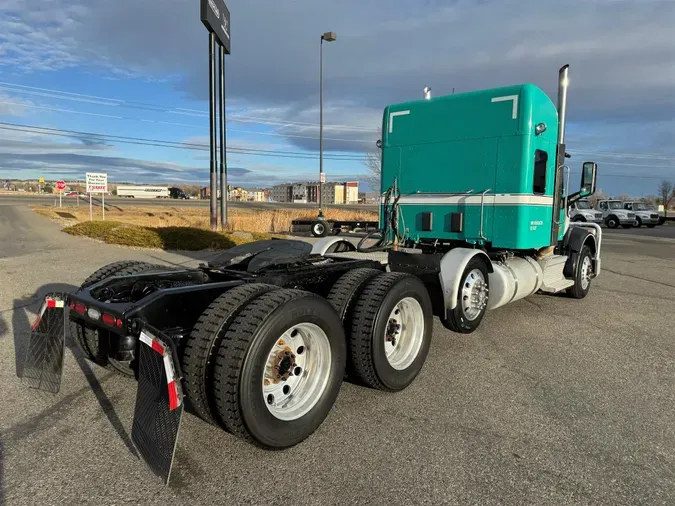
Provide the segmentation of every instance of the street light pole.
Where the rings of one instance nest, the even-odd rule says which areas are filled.
[[[319,209],[318,218],[322,219],[324,218],[322,210],[322,187],[324,175],[323,170],[323,41],[331,42],[336,40],[336,36],[335,32],[327,32],[321,35],[320,48],[320,126],[320,134],[319,138],[320,142],[320,168],[319,191]]]

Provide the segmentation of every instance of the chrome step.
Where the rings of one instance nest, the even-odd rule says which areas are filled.
[[[568,257],[563,255],[550,255],[537,260],[542,269],[543,275],[543,282],[540,290],[547,293],[556,293],[566,289],[574,284],[574,280],[568,279],[564,277],[563,270]]]

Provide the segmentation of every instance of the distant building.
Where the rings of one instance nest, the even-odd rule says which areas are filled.
[[[273,201],[280,202],[293,202],[293,184],[280,184],[273,187],[271,191],[271,197]]]
[[[274,186],[270,192],[270,196],[273,201],[280,202],[311,203],[318,203],[319,199],[319,182],[297,182],[295,183],[287,183]],[[326,182],[321,185],[322,203],[327,204],[355,204],[359,203],[358,181],[352,181],[348,182]]]
[[[251,189],[246,190],[248,195],[248,199],[249,201],[258,202],[262,202],[266,201],[265,193],[263,189],[255,188]]]

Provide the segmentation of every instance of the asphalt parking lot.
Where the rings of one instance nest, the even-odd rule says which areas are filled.
[[[466,337],[448,332],[436,321],[429,359],[418,379],[402,393],[387,394],[345,383],[331,414],[313,437],[285,452],[261,451],[189,415],[184,416],[170,489],[163,487],[136,457],[129,439],[136,384],[90,364],[72,349],[67,350],[62,388],[56,396],[25,389],[17,377],[16,350],[22,351],[43,293],[73,288],[98,267],[119,259],[140,259],[195,266],[203,255],[128,250],[62,234],[55,226],[24,207],[2,206],[0,210],[0,400],[0,505],[47,504],[351,504],[396,505],[441,504],[622,505],[675,503],[675,338],[673,312],[675,305],[675,240],[638,235],[629,231],[605,231],[603,246],[603,271],[584,301],[538,294],[487,314],[479,331]]]

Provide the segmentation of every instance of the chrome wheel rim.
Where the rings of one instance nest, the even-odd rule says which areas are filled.
[[[404,370],[412,364],[418,355],[423,343],[425,326],[423,309],[419,301],[411,297],[406,297],[398,302],[390,314],[385,332],[385,354],[390,366],[397,370]]]
[[[286,421],[296,420],[307,414],[317,403],[327,388],[332,359],[330,342],[325,332],[315,324],[304,322],[291,327],[274,343],[267,357],[262,385],[263,401],[272,415],[281,420]]]
[[[488,290],[487,284],[482,272],[478,269],[474,269],[467,274],[462,286],[461,297],[459,302],[462,306],[463,311],[466,318],[471,321],[475,320],[481,313],[487,304]]]
[[[581,283],[582,289],[586,290],[590,284],[592,275],[592,265],[591,260],[589,256],[585,256],[582,263],[581,268]]]

